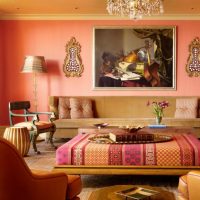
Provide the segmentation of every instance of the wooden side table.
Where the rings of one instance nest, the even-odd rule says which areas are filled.
[[[28,153],[30,146],[30,137],[28,129],[25,127],[8,127],[7,129],[6,127],[3,137],[6,139],[16,146],[16,147],[22,156],[26,156]]]
[[[117,190],[118,191],[124,190],[130,188],[134,186],[128,185],[116,185],[114,186],[110,186],[99,189],[96,190],[92,192],[88,200],[123,200],[126,198],[124,197],[116,194]],[[153,187],[146,185],[142,186],[140,186],[148,189],[155,190],[159,192],[159,194],[151,197],[150,199],[153,200],[175,200],[175,197],[173,193],[165,190],[160,187]]]

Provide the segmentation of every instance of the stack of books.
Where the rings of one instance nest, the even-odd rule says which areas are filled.
[[[149,199],[151,196],[159,194],[159,192],[154,190],[146,189],[148,188],[137,187],[133,187],[129,189],[116,192],[116,194],[123,196],[127,198],[138,200],[140,200]]]
[[[154,139],[154,134],[152,134],[142,131],[141,130],[138,134],[137,132],[135,133],[126,132],[128,133],[119,133],[121,132],[115,133],[109,133],[109,137],[112,141],[117,142],[121,142],[138,141],[153,141]]]
[[[164,128],[168,127],[164,124],[151,124],[153,125],[148,125],[149,128]]]

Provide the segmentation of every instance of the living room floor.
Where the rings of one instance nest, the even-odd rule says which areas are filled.
[[[177,194],[178,176],[153,176],[119,175],[104,175],[106,176],[98,175],[82,175],[83,189],[80,195],[79,196],[81,200],[87,200],[89,197],[92,191],[103,187],[117,185],[146,185],[157,186],[161,187],[166,190],[173,192],[176,195]],[[50,144],[45,142],[46,141],[42,141],[37,143],[38,150],[40,150],[41,154],[39,155],[35,154],[31,145],[28,155],[28,156],[24,157],[26,162],[31,169],[47,170],[50,171],[52,170],[54,165],[55,165],[55,150],[50,147]],[[56,146],[60,146],[61,145],[67,141],[66,139],[62,139],[58,140],[55,140],[55,144]]]

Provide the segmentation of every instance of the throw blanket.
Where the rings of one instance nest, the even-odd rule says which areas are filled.
[[[172,166],[200,166],[200,143],[193,134],[178,134],[173,136],[173,140],[171,141],[160,143],[138,144],[98,144],[90,142],[87,138],[95,136],[95,134],[79,134],[71,140],[63,145],[57,149],[56,154],[56,163],[59,165],[140,165],[138,166],[145,165]]]

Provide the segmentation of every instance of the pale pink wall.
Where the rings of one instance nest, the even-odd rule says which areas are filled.
[[[194,38],[199,35],[200,29],[200,21],[114,21],[83,21],[37,21],[17,21],[0,21],[0,26],[2,33],[0,32],[1,39],[0,53],[3,52],[3,58],[0,56],[0,72],[3,77],[3,85],[4,91],[0,88],[0,95],[4,97],[0,108],[3,115],[0,120],[0,124],[8,124],[8,102],[14,100],[33,100],[32,85],[32,75],[20,73],[25,55],[38,55],[45,56],[48,67],[48,74],[38,74],[38,82],[40,86],[38,88],[39,110],[48,110],[48,97],[51,95],[98,96],[121,95],[127,95],[172,96],[200,96],[200,92],[199,88],[200,82],[200,78],[189,78],[185,70],[185,66],[188,55],[188,45]],[[96,26],[135,26],[148,25],[157,25],[161,26],[170,25],[177,26],[177,90],[175,91],[119,91],[94,91],[92,88],[92,67],[93,37],[93,28]],[[65,56],[65,45],[73,35],[81,45],[82,48],[81,55],[84,67],[84,71],[82,77],[78,78],[66,78],[62,70]]]

